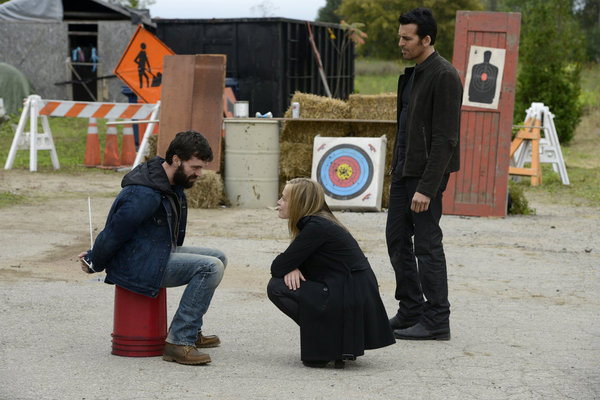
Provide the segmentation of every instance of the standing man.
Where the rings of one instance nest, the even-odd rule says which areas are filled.
[[[443,236],[439,223],[442,213],[442,194],[446,187],[450,173],[458,170],[460,162],[459,148],[462,84],[456,69],[436,52],[434,47],[437,31],[437,25],[431,11],[425,8],[417,8],[399,16],[399,46],[405,59],[415,61],[416,67],[406,68],[404,74],[399,77],[397,108],[398,129],[391,170],[392,178],[386,229],[386,238],[390,259],[396,275],[396,298],[399,302],[398,313],[389,321],[397,339],[427,340],[450,340],[448,288],[446,264],[442,241]]]
[[[187,285],[170,326],[163,356],[164,360],[187,364],[204,364],[211,361],[210,356],[199,351],[198,348],[216,347],[221,343],[217,336],[204,336],[201,332],[203,317],[208,309],[215,290],[222,278],[227,261],[225,254],[217,249],[183,246],[187,217],[187,204],[184,188],[192,187],[196,179],[202,175],[202,169],[214,158],[206,137],[192,130],[178,133],[170,144],[165,159],[156,157],[136,167],[123,178],[121,191],[114,201],[109,213],[104,230],[96,238],[93,249],[79,254],[83,271],[90,273],[106,270],[106,282],[116,284],[128,290],[155,298],[160,288]]]

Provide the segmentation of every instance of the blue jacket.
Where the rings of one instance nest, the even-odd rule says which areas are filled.
[[[172,251],[183,244],[187,217],[187,201],[182,187],[172,187],[162,166],[163,158],[155,157],[147,162],[139,165],[123,178],[121,191],[114,201],[108,215],[104,230],[96,238],[93,249],[89,253],[95,271],[107,270],[106,282],[116,284],[134,292],[153,297],[157,296],[163,279],[167,262]]]

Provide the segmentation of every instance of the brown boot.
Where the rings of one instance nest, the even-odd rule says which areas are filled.
[[[219,346],[221,342],[218,336],[214,335],[204,336],[199,330],[198,337],[198,338],[195,344],[197,348],[210,348]]]
[[[162,358],[166,361],[173,361],[181,364],[192,365],[205,364],[211,362],[210,356],[197,350],[196,346],[188,345],[179,345],[173,344],[166,342]]]

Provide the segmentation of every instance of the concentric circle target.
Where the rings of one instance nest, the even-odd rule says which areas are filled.
[[[360,195],[370,186],[374,174],[372,161],[366,152],[359,147],[351,144],[340,144],[329,149],[319,161],[317,169],[317,180],[323,187],[326,194],[334,199],[343,200],[347,200],[352,199]]]

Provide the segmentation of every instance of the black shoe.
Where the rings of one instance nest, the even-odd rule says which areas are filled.
[[[394,335],[397,339],[410,340],[450,340],[450,329],[433,330],[429,330],[420,323],[418,323],[410,328],[402,329],[397,329],[393,331]]]
[[[329,362],[328,360],[304,360],[302,361],[304,366],[312,368],[325,368]]]
[[[413,321],[408,321],[402,318],[397,315],[393,316],[390,320],[389,318],[389,323],[392,330],[404,329],[409,328],[417,324],[417,322]]]

